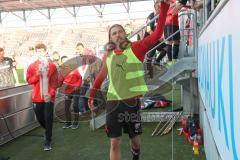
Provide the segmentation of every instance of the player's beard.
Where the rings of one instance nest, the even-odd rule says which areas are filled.
[[[118,44],[117,44],[113,42],[108,42],[104,47],[104,49],[105,51],[110,52],[114,50]],[[129,46],[131,42],[126,38],[126,39],[119,43],[119,48],[122,50],[124,50],[129,47]]]
[[[129,46],[131,42],[126,38],[124,41],[120,42],[119,47],[122,51],[129,47]]]

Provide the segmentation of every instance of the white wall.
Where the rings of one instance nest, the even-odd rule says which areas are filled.
[[[240,86],[240,0],[230,0],[199,38],[198,59],[198,64],[199,88],[201,97],[206,108],[206,113],[210,126],[213,137],[222,160],[235,160],[240,159]]]

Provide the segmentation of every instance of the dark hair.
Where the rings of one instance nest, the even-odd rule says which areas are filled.
[[[104,49],[108,54],[108,56],[111,52],[112,51],[116,48],[116,44],[110,41],[111,32],[112,28],[117,27],[123,28],[122,29],[125,33],[125,30],[122,25],[118,24],[115,24],[113,25],[109,28],[108,35],[109,42],[106,44],[105,43]],[[120,43],[120,48],[123,50],[127,48],[129,46],[130,42],[126,37],[126,39],[121,45]]]
[[[115,24],[113,25],[109,28],[108,35],[109,41],[110,43],[110,37],[111,31],[114,27],[118,27],[122,28],[122,29],[125,33],[125,30],[123,26],[119,24]]]
[[[84,47],[83,43],[79,42],[78,42],[76,46],[76,47],[80,46]]]
[[[0,52],[4,51],[4,48],[0,47]]]
[[[35,50],[40,49],[44,49],[46,52],[47,48],[46,45],[42,43],[38,43],[37,45],[36,43]]]
[[[64,58],[69,58],[66,56],[62,56],[61,58],[61,62]]]

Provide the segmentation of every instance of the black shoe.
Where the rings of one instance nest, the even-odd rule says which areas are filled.
[[[139,160],[139,155],[134,155],[132,160]]]
[[[50,151],[52,149],[51,144],[51,142],[46,140],[44,144],[44,151]]]
[[[9,160],[11,158],[9,157],[0,157],[0,160]]]
[[[77,122],[73,122],[73,123],[71,127],[73,129],[77,129],[79,127],[79,123]]]
[[[70,123],[65,123],[62,128],[65,129],[73,127],[72,126],[72,124]]]
[[[132,160],[139,160],[140,158],[140,150],[137,150],[131,149],[132,155],[133,156]]]

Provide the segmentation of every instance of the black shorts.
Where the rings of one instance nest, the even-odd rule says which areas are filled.
[[[130,138],[132,138],[142,133],[141,117],[140,112],[140,101],[136,99],[131,99],[127,101],[126,100],[122,101],[108,101],[107,104],[106,111],[107,109],[106,123],[106,127],[105,127],[107,135],[110,138],[114,138],[119,137],[122,135],[122,131],[128,134]]]
[[[164,38],[166,39],[174,33],[179,30],[179,26],[173,25],[165,25],[164,30]],[[178,33],[173,36],[173,37],[169,39],[169,41],[176,40],[180,40],[180,32],[178,32]]]

